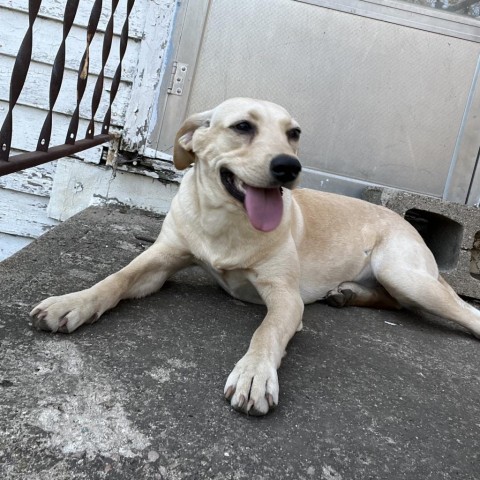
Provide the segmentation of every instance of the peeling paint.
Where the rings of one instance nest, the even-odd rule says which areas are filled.
[[[12,235],[34,239],[41,235],[46,231],[59,223],[47,216],[47,206],[48,200],[46,197],[10,190],[4,190],[0,189],[0,232]]]
[[[142,175],[132,174],[130,170],[138,174],[138,169],[124,166],[118,166],[114,172],[110,167],[90,165],[83,162],[66,159],[61,159],[58,164],[51,198],[47,212],[50,217],[63,221],[91,205],[106,204],[112,204],[143,209],[157,213],[165,213],[169,210],[171,202],[178,189],[178,184],[155,178],[149,178]],[[83,191],[75,191],[75,184],[80,181],[83,186]]]
[[[124,132],[124,142],[128,149],[139,150],[145,145],[148,133],[155,124],[156,118],[156,108],[160,88],[165,68],[165,52],[169,45],[177,6],[177,2],[172,0],[161,0],[157,2],[149,2],[148,10],[146,14],[147,21],[145,25],[145,30],[141,45],[137,73],[133,86],[131,101],[127,111]]]
[[[138,132],[136,146],[140,147],[147,133],[149,119],[153,115],[154,91],[160,80],[159,75],[170,33],[176,5],[175,0],[136,0],[129,21],[129,43],[122,65],[122,81],[112,109],[112,130],[123,127],[127,113],[132,108],[135,113],[127,121],[143,123],[143,131]],[[42,2],[39,16],[35,22],[35,40],[31,63],[25,84],[16,106],[12,143],[16,153],[35,150],[38,132],[48,109],[49,90],[51,70],[62,36],[62,22],[65,6],[63,1]],[[0,233],[2,241],[0,259],[11,254],[58,223],[48,217],[55,209],[46,206],[54,184],[55,164],[52,163],[0,178]],[[64,143],[66,129],[75,105],[78,66],[84,51],[86,29],[91,11],[91,2],[80,2],[73,26],[68,38],[62,88],[55,104],[51,145]],[[28,22],[28,3],[20,0],[0,0],[0,15],[3,27],[0,31],[0,126],[8,110],[10,74]],[[103,118],[107,108],[111,82],[118,63],[120,36],[126,15],[126,0],[120,0],[115,14],[114,33],[110,57],[105,67],[105,85],[96,119]],[[90,80],[86,86],[85,98],[91,98],[96,78],[102,67],[102,47],[106,25],[110,17],[111,5],[104,1],[99,24],[99,29],[92,42],[89,60]],[[79,178],[72,184],[60,187],[69,198],[66,203],[75,203],[80,198],[85,199],[92,188],[84,178]],[[103,147],[95,147],[74,156],[87,162],[99,164]],[[136,171],[154,180],[165,181],[165,176],[146,166]],[[90,119],[89,104],[81,112],[79,132],[85,132]],[[115,146],[109,150],[107,162],[114,165],[117,152]],[[61,210],[68,212],[54,218],[68,218],[72,209],[62,205]],[[136,92],[132,95],[132,83],[135,79]],[[100,131],[100,123],[96,122],[95,129]],[[130,202],[135,203],[133,195]]]
[[[46,164],[31,168],[25,170],[0,177],[0,189],[6,189],[49,198],[51,190],[55,171],[56,162],[52,162]]]

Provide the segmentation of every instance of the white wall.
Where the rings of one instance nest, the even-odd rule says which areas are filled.
[[[56,162],[0,178],[0,260],[15,252],[68,216],[65,211],[59,215],[57,206],[79,198],[78,192],[71,192],[69,180],[72,175],[82,184],[81,174],[86,174],[84,182],[94,198],[105,197],[102,182],[90,183],[91,177],[108,178],[116,185],[118,180],[113,181],[112,171],[101,167],[82,168],[77,165],[79,159],[92,164],[99,164],[104,147],[98,146],[76,155],[70,160],[59,161],[56,174]],[[129,42],[122,66],[122,81],[112,109],[112,130],[121,132],[128,118],[129,139],[135,138],[135,127],[149,121],[155,99],[155,87],[158,82],[175,12],[176,0],[136,0],[130,19]],[[12,144],[12,154],[35,150],[39,133],[48,109],[48,95],[52,65],[62,38],[62,21],[66,0],[43,0],[34,28],[34,45],[31,63],[25,85],[15,108]],[[76,105],[77,70],[86,45],[86,27],[94,0],[81,0],[66,46],[67,50],[66,67],[62,87],[54,109],[51,146],[64,143],[69,122]],[[10,79],[17,52],[28,26],[28,2],[21,0],[0,0],[0,127],[8,110]],[[78,139],[83,138],[91,115],[90,100],[101,66],[103,34],[110,15],[111,2],[104,2],[98,30],[91,45],[89,79],[82,103]],[[115,16],[114,37],[110,56],[105,69],[105,80],[101,104],[95,117],[97,133],[107,107],[111,81],[118,63],[120,34],[125,17],[127,0],[120,0]],[[140,207],[143,187],[138,184],[143,180],[131,180],[139,190],[137,195],[132,195],[132,205]],[[52,207],[48,206],[54,183],[56,195]],[[86,206],[92,202],[83,194],[79,205]],[[68,165],[76,169],[70,176],[65,172]],[[152,178],[144,178],[143,182],[152,183]],[[99,192],[92,191],[92,185],[98,186]],[[71,213],[79,208],[72,208],[67,211]],[[128,143],[135,148],[135,140]]]

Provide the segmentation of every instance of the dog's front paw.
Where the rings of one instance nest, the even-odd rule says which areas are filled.
[[[247,353],[236,365],[227,380],[224,391],[225,396],[230,402],[234,409],[251,415],[265,415],[272,408],[278,404],[279,388],[277,371],[273,363],[260,356]]]
[[[60,296],[50,297],[44,300],[30,312],[33,326],[38,329],[54,332],[71,333],[84,323],[93,323],[99,318],[99,314],[87,291],[81,291]]]

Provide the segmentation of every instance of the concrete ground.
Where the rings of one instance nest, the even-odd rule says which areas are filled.
[[[125,264],[148,246],[148,239],[157,235],[161,219],[136,211],[95,207],[75,216],[0,265],[1,296],[0,331],[0,479],[311,479],[334,480],[369,479],[480,479],[480,343],[457,326],[437,318],[421,318],[409,312],[390,312],[352,308],[338,310],[319,303],[306,307],[303,331],[294,336],[279,372],[280,406],[265,418],[249,417],[235,412],[223,398],[223,385],[233,365],[245,352],[253,332],[265,313],[264,307],[246,304],[226,296],[198,267],[177,274],[160,292],[142,300],[124,302],[95,324],[69,335],[33,331],[27,314],[44,297],[87,287]]]

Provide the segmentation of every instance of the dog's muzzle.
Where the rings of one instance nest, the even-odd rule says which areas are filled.
[[[265,232],[273,231],[281,222],[283,213],[282,186],[286,186],[290,188],[292,183],[296,180],[301,170],[301,164],[295,157],[284,154],[275,156],[270,163],[271,185],[264,187],[254,187],[243,182],[229,170],[223,167],[220,171],[220,176],[223,186],[232,197],[243,204],[250,222],[255,229]]]

